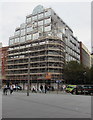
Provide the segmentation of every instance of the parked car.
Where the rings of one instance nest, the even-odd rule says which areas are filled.
[[[78,94],[76,95],[81,94],[86,94],[90,95],[93,94],[93,86],[91,85],[68,85],[66,88],[66,92],[68,92],[72,94]]]
[[[12,89],[14,90],[22,90],[22,87],[18,85],[16,86],[14,86],[16,87]]]
[[[93,94],[93,86],[91,85],[80,85],[82,86],[77,86],[77,93],[80,94]]]
[[[66,90],[65,91],[72,94],[76,94],[76,85],[67,85]]]

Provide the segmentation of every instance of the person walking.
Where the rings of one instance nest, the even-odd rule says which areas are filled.
[[[47,85],[45,83],[45,95],[47,91]]]
[[[10,85],[10,94],[14,93],[13,92],[13,90],[14,86],[12,85]]]
[[[32,88],[32,92],[36,93],[36,89],[34,85]]]
[[[7,85],[4,85],[3,92],[4,95],[7,95]]]
[[[40,88],[41,92],[43,92],[43,85],[41,85]]]

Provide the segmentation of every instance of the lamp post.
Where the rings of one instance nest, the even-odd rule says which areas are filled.
[[[30,79],[30,55],[28,55],[28,75],[27,88],[27,96],[29,96],[29,91]]]

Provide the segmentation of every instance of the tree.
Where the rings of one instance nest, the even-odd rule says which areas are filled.
[[[80,64],[76,61],[71,61],[65,65],[64,70],[64,78],[67,84],[85,84],[85,80],[87,80],[85,78],[86,70],[83,65]]]

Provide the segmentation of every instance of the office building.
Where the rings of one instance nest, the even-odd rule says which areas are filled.
[[[0,89],[2,85],[2,61],[1,57],[2,53],[2,43],[0,43]]]
[[[90,52],[85,45],[81,42],[80,43],[80,58],[81,64],[82,64],[86,67],[90,68],[91,66],[91,53]]]
[[[2,82],[5,83],[6,83],[6,79],[7,81],[6,76],[7,63],[8,50],[8,46],[5,47],[2,47],[2,53],[1,57],[2,61]]]
[[[7,80],[18,83],[27,83],[28,77],[30,81],[30,83],[44,83],[53,84],[57,81],[59,81],[64,82],[63,75],[63,68],[65,63],[70,61],[73,60],[80,62],[80,49],[79,42],[75,36],[74,37],[73,32],[69,26],[56,14],[52,8],[47,8],[46,10],[43,6],[39,5],[34,8],[32,14],[26,16],[26,21],[17,28],[15,29],[14,36],[9,37],[9,48],[8,52],[7,69]]]

